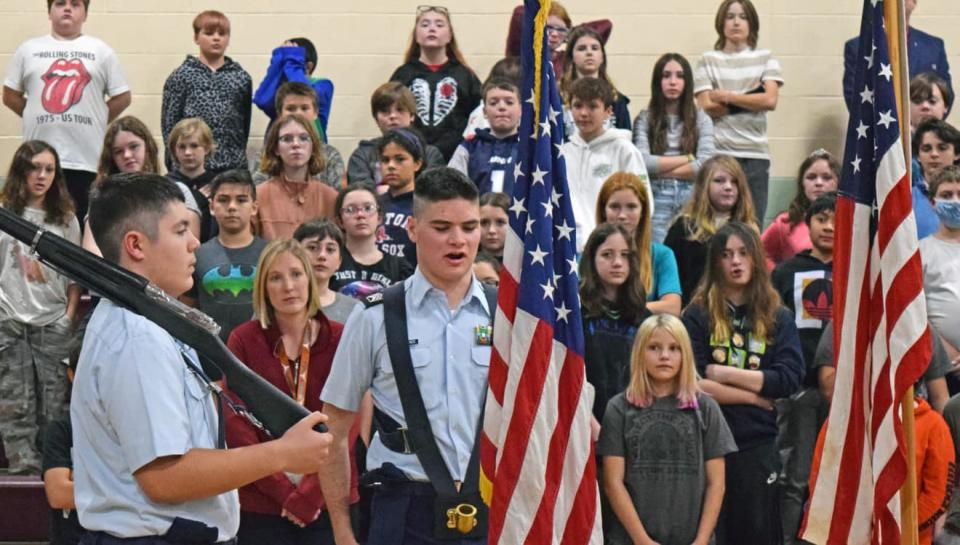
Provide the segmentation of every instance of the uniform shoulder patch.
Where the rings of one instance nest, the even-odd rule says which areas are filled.
[[[383,303],[383,292],[377,292],[364,297],[362,301],[366,309]]]

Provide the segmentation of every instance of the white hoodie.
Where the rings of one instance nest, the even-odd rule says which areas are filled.
[[[654,202],[647,171],[640,152],[631,141],[631,131],[624,129],[609,128],[588,143],[583,140],[578,132],[572,135],[569,141],[563,144],[562,150],[565,161],[571,201],[576,225],[576,240],[577,252],[582,253],[586,240],[596,226],[596,204],[600,189],[608,177],[618,171],[630,172],[639,176],[645,184],[650,205],[650,216],[652,217]]]

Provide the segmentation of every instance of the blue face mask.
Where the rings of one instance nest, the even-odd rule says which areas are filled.
[[[935,203],[935,212],[941,222],[949,229],[960,229],[960,201],[951,201],[937,200]]]

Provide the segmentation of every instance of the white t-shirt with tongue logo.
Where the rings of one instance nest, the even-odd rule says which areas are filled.
[[[116,96],[129,90],[117,57],[113,50],[101,40],[90,36],[82,35],[72,40],[61,40],[48,35],[26,40],[16,51],[8,67],[4,86],[26,95],[27,101],[23,116],[23,135],[25,140],[44,140],[58,150],[63,168],[95,172],[100,154],[108,118],[107,98]]]

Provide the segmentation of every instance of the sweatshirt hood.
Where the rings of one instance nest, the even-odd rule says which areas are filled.
[[[594,150],[604,147],[612,142],[622,139],[632,143],[632,132],[626,129],[608,128],[601,134],[589,142],[584,141],[579,132],[579,131],[571,136],[570,142],[579,147],[585,147]]]

